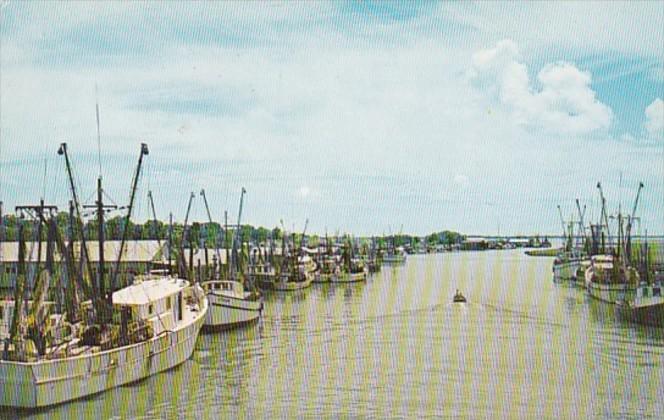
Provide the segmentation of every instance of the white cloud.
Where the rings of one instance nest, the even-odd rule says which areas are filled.
[[[565,133],[584,134],[610,127],[613,115],[611,109],[597,99],[594,91],[590,88],[591,80],[590,73],[581,71],[573,64],[563,62],[548,64],[541,69],[537,76],[539,88],[533,85],[530,80],[527,66],[521,62],[518,46],[512,40],[504,40],[497,43],[494,48],[478,51],[472,56],[472,68],[470,75],[476,86],[492,95],[509,108],[517,123],[526,126],[546,129],[554,133]]]
[[[466,175],[460,174],[456,174],[453,179],[454,183],[456,184],[462,188],[469,186],[469,179]]]
[[[648,133],[652,138],[664,138],[664,101],[660,98],[656,98],[645,110],[646,119],[645,126]]]

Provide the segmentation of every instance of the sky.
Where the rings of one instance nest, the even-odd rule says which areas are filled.
[[[664,235],[664,2],[472,2],[131,2],[0,2],[0,198],[10,212],[16,205],[37,202],[41,197],[65,210],[70,196],[63,158],[56,153],[60,142],[67,142],[82,201],[92,203],[100,166],[107,200],[126,205],[142,141],[150,145],[139,185],[135,219],[150,218],[146,191],[152,190],[158,218],[184,220],[190,191],[196,192],[191,219],[207,219],[199,191],[204,187],[213,218],[236,221],[241,187],[247,189],[242,223],[301,230],[309,219],[309,232],[372,235],[406,232],[420,235],[447,229],[470,234],[541,234],[561,232],[558,204],[567,220],[576,215],[575,198],[586,206],[586,222],[599,218],[598,180],[602,183],[610,212],[631,211],[639,182],[645,183],[637,211],[639,231]],[[97,137],[95,103],[99,104],[100,149]]]

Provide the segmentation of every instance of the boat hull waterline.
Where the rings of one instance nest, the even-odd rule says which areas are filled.
[[[203,331],[216,331],[225,330],[241,326],[250,324],[257,321],[260,317],[263,309],[263,304],[262,300],[248,300],[235,298],[214,293],[208,293],[207,296],[209,307],[203,327]]]

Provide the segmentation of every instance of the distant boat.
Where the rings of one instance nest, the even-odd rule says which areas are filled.
[[[224,280],[213,280],[200,283],[206,294],[209,304],[209,309],[203,327],[206,330],[223,330],[245,325],[259,319],[263,308],[263,302],[261,294],[256,291],[247,291],[242,283],[238,281]]]
[[[366,281],[368,272],[368,270],[363,260],[354,256],[354,249],[351,243],[347,243],[343,251],[341,261],[342,262],[341,269],[341,273],[331,278],[331,282],[342,283],[346,283]]]
[[[287,273],[277,276],[272,286],[274,290],[281,291],[291,291],[298,290],[310,287],[312,283],[313,279],[313,273],[304,270],[300,270],[300,272],[294,275]]]
[[[407,254],[401,246],[392,251],[394,252],[389,252],[383,256],[382,260],[383,264],[388,265],[401,265],[406,263]]]
[[[456,290],[456,292],[453,298],[453,303],[466,303],[467,301],[464,295],[458,290]]]
[[[331,255],[329,256],[325,256],[319,259],[317,267],[314,273],[313,283],[328,283],[334,281],[332,280],[341,274],[341,268],[339,258],[340,257]]]

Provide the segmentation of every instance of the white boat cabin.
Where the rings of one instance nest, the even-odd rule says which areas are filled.
[[[210,281],[202,283],[202,287],[206,293],[213,293],[236,297],[241,298],[245,298],[245,292],[244,287],[242,283],[237,281],[219,280],[221,281]]]
[[[113,293],[112,298],[114,308],[119,311],[123,308],[130,308],[133,320],[139,319],[149,323],[152,327],[155,335],[175,329],[177,323],[182,320],[185,297],[183,293],[188,284],[186,280],[168,277],[156,277],[147,276],[138,278],[134,284]]]

